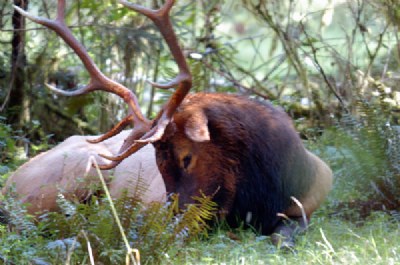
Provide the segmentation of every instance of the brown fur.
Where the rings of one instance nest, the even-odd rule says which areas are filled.
[[[271,234],[281,221],[277,213],[284,213],[292,217],[301,217],[301,212],[289,197],[294,196],[303,203],[308,219],[323,201],[332,185],[332,172],[324,162],[305,149],[289,118],[284,112],[268,103],[262,103],[237,96],[222,94],[211,94],[199,93],[188,96],[176,112],[162,139],[155,143],[157,163],[165,182],[167,192],[179,193],[181,206],[193,202],[192,197],[200,194],[213,195],[222,215],[226,216],[229,223],[236,225],[241,221],[245,222],[251,216],[249,224],[267,234]]]

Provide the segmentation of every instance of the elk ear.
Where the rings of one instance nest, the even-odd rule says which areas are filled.
[[[185,133],[187,137],[193,141],[198,142],[210,141],[210,136],[208,128],[208,121],[207,117],[203,111],[198,111],[191,115],[187,120],[185,124]]]

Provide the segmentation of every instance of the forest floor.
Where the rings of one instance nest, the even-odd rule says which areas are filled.
[[[236,231],[237,238],[235,240],[224,230],[219,231],[211,236],[208,240],[194,243],[183,249],[176,250],[175,257],[167,256],[164,264],[220,264],[254,265],[271,264],[361,264],[400,264],[400,220],[388,213],[380,212],[373,213],[361,222],[346,219],[340,216],[331,216],[328,209],[321,209],[314,216],[307,232],[297,237],[296,246],[293,250],[279,250],[271,244],[269,237],[259,236],[249,231]]]

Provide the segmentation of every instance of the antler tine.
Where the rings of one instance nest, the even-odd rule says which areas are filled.
[[[98,164],[99,169],[104,170],[109,170],[114,168],[119,165],[122,161],[112,161],[111,163],[107,164]],[[96,166],[93,162],[92,165],[93,167],[97,167]]]
[[[135,142],[137,141],[135,140],[140,138],[140,134],[139,136],[138,133],[133,130],[131,132],[125,140],[123,144],[119,150],[123,151],[116,156],[110,156],[102,154],[98,154],[101,156],[105,158],[114,162],[120,162],[124,159],[137,151],[146,145],[149,142]]]
[[[66,26],[64,17],[65,11],[65,0],[59,0],[57,8],[57,16],[55,20],[51,20],[46,18],[34,16],[22,9],[16,6],[13,7],[24,16],[39,24],[41,24],[51,29],[55,32],[71,47],[81,60],[90,75],[90,80],[89,84],[82,88],[72,91],[64,91],[53,86],[47,85],[51,90],[59,94],[67,96],[72,96],[84,94],[96,90],[104,90],[115,94],[121,97],[129,106],[132,117],[132,120],[135,126],[135,130],[139,130],[143,134],[151,128],[151,122],[145,118],[141,112],[135,95],[128,89],[122,85],[110,79],[103,74],[96,65],[87,52],[85,48],[73,35],[69,28]]]
[[[127,126],[132,123],[133,119],[133,115],[129,115],[126,117],[105,134],[101,136],[96,139],[91,139],[93,140],[88,139],[87,142],[92,143],[99,143],[104,141],[118,134]]]
[[[184,55],[178,41],[170,20],[169,13],[171,9],[175,2],[175,0],[167,0],[164,6],[157,10],[150,9],[124,0],[119,0],[119,3],[127,7],[144,15],[153,21],[156,26],[160,31],[168,46],[177,64],[180,71],[178,75],[174,79],[169,82],[165,84],[159,84],[154,82],[150,82],[153,86],[166,89],[171,88],[177,86],[182,82],[191,82],[191,74]]]
[[[122,148],[121,146],[121,150],[125,150],[123,153],[116,156],[108,156],[103,154],[99,154],[99,156],[112,161],[110,164],[107,164],[99,165],[99,168],[103,170],[108,170],[114,168],[118,165],[126,158],[132,154],[136,152],[143,147],[148,144],[147,142],[141,143],[135,143],[131,145],[126,139]],[[126,145],[124,144],[127,143]]]
[[[157,10],[153,10],[124,0],[119,0],[119,3],[150,18],[154,23],[161,33],[167,44],[179,68],[179,73],[175,78],[166,84],[161,84],[150,82],[153,86],[165,89],[175,87],[177,86],[177,89],[171,97],[168,103],[164,107],[158,115],[157,125],[148,132],[141,139],[136,141],[141,143],[148,142],[155,142],[161,138],[175,111],[188,93],[192,85],[192,76],[184,55],[180,46],[172,25],[169,15],[171,9],[175,2],[175,0],[167,0],[164,6]]]

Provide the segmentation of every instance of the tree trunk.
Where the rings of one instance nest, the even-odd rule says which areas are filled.
[[[14,31],[12,41],[11,70],[11,89],[10,96],[7,108],[9,112],[9,123],[16,125],[21,128],[25,122],[29,121],[29,103],[27,100],[25,90],[25,69],[26,65],[25,46],[25,18],[22,16],[15,10],[12,17],[12,22]],[[29,0],[14,0],[14,5],[21,7],[22,9],[26,10],[28,5]]]

